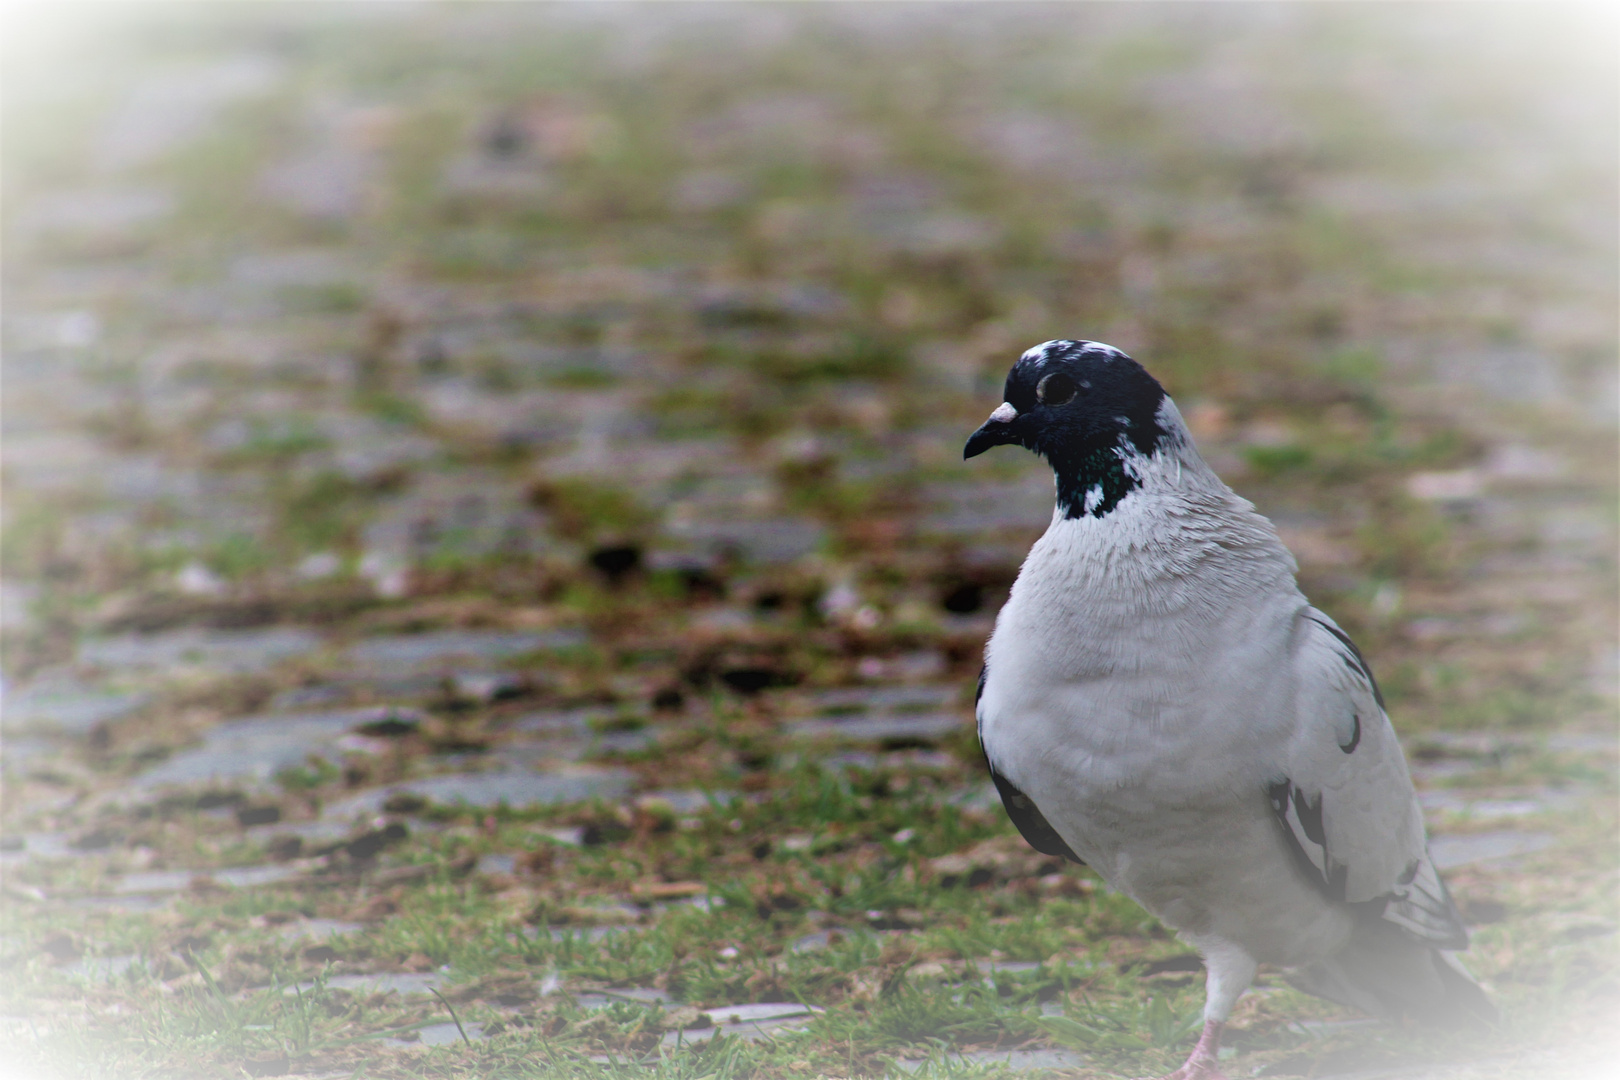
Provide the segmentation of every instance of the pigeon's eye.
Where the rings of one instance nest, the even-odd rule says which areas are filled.
[[[1070,377],[1062,373],[1053,373],[1045,376],[1037,383],[1036,396],[1039,403],[1050,406],[1059,406],[1065,404],[1073,398],[1076,392],[1076,384]]]

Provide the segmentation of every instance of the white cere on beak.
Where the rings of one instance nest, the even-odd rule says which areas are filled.
[[[1010,403],[1004,402],[990,414],[987,422],[1002,423],[1008,423],[1017,418],[1018,412]]]

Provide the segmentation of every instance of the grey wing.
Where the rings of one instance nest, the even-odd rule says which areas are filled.
[[[1295,733],[1283,750],[1279,773],[1266,790],[1286,842],[1301,869],[1332,900],[1354,904],[1438,948],[1466,948],[1467,936],[1459,915],[1429,855],[1423,821],[1403,755],[1368,665],[1343,631],[1320,611],[1305,607],[1296,620],[1293,657],[1298,689]]]

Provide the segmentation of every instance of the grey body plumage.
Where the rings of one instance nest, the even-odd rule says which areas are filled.
[[[1292,967],[1302,988],[1373,1013],[1443,1021],[1495,1015],[1483,993],[1450,954],[1466,945],[1466,931],[1428,853],[1422,818],[1402,753],[1369,666],[1346,634],[1297,590],[1294,561],[1267,520],[1217,478],[1198,454],[1170,397],[1134,360],[1110,346],[1055,340],[1025,352],[1008,375],[1004,403],[967,443],[965,457],[1005,443],[1024,446],[1049,460],[1057,481],[1052,524],[1027,557],[987,648],[977,711],[981,742],[998,788],[1022,834],[1040,850],[1082,861],[1169,924],[1205,956],[1208,975],[1205,1039],[1178,1077],[1216,1077],[1212,1048],[1222,1025],[1261,961]]]

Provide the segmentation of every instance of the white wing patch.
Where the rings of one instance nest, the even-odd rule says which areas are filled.
[[[1332,900],[1364,906],[1428,943],[1445,948],[1465,948],[1467,938],[1461,920],[1428,854],[1422,818],[1402,753],[1368,665],[1341,629],[1322,613],[1306,607],[1297,618],[1293,655],[1299,689],[1295,734],[1285,749],[1280,776],[1266,788],[1270,803],[1298,865]]]
[[[1465,948],[1468,940],[1466,930],[1444,883],[1425,850],[1423,857],[1413,864],[1388,896],[1381,914],[1382,918],[1402,927],[1419,938],[1450,949]]]

